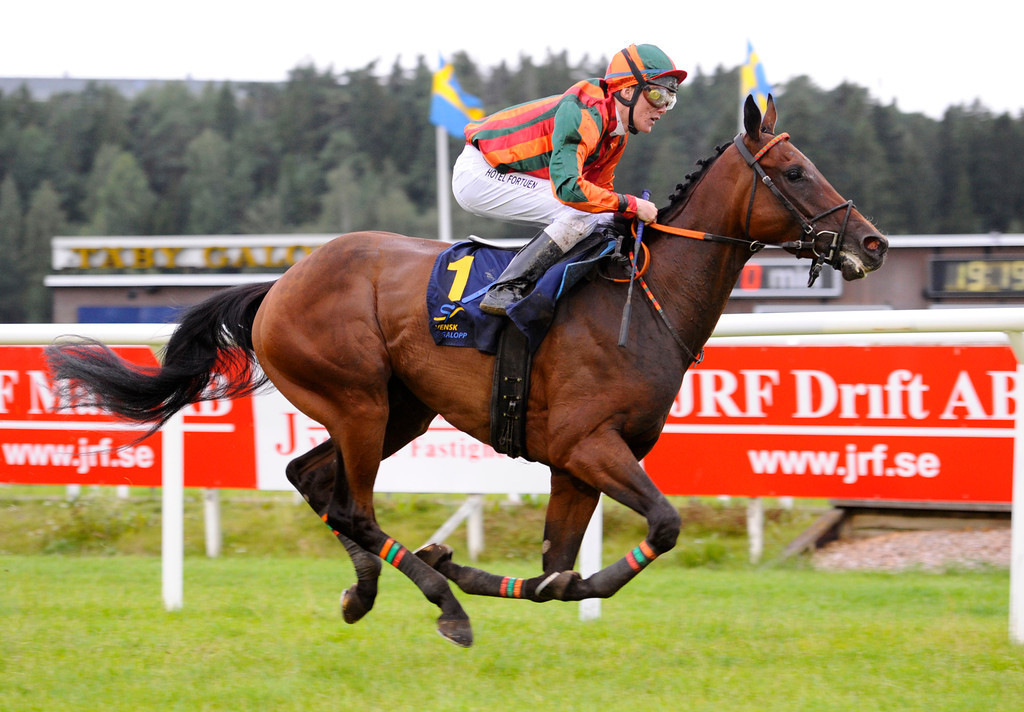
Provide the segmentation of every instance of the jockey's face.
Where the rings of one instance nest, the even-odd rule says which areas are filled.
[[[650,133],[653,129],[654,123],[660,119],[668,110],[668,106],[656,107],[649,102],[645,96],[641,95],[636,102],[633,112],[633,124],[639,133]],[[628,127],[629,113],[629,107],[616,100],[616,104],[620,120]],[[627,101],[631,100],[637,90],[637,85],[632,85],[621,90],[622,95]]]

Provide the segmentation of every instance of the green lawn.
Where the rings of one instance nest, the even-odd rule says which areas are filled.
[[[307,506],[282,493],[224,492],[224,556],[216,561],[204,557],[201,500],[192,490],[186,501],[185,608],[168,614],[161,603],[159,493],[135,490],[131,501],[116,500],[108,490],[90,491],[76,504],[63,501],[61,489],[0,488],[0,711],[295,710],[303,712],[357,710],[417,711],[474,710],[797,712],[892,710],[1014,712],[1024,709],[1024,648],[1008,641],[1008,575],[1006,571],[882,574],[817,572],[803,560],[780,560],[781,548],[814,519],[821,506],[767,510],[765,565],[747,563],[743,501],[677,500],[685,524],[677,549],[657,561],[613,598],[603,602],[599,620],[579,622],[577,604],[542,604],[458,595],[474,621],[475,646],[457,649],[434,632],[437,612],[403,576],[386,566],[376,609],[354,627],[341,622],[337,595],[355,579],[342,549]],[[500,497],[487,499],[485,567],[497,573],[529,577],[538,573],[544,499],[532,498],[514,507]],[[381,496],[377,511],[387,530],[412,548],[420,545],[460,502],[457,497]],[[605,520],[605,563],[618,559],[644,536],[643,522],[620,507],[608,505]],[[465,547],[461,531],[451,540],[461,561]]]
[[[400,574],[386,568],[377,607],[364,621],[349,627],[339,619],[336,596],[353,579],[349,565],[341,560],[190,557],[186,562],[184,610],[165,613],[160,598],[160,565],[158,557],[2,556],[0,560],[0,704],[2,710],[598,710],[808,710],[1016,711],[1024,708],[1024,647],[1011,645],[1007,633],[1008,575],[1004,572],[941,574],[842,574],[790,569],[714,570],[656,563],[615,597],[603,602],[600,620],[579,622],[577,604],[541,604],[460,596],[474,622],[476,644],[460,650],[433,632],[437,612]],[[526,575],[532,570],[509,562],[506,573]]]

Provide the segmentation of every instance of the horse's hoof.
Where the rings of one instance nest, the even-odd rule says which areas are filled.
[[[535,596],[541,601],[556,600],[566,600],[566,594],[573,583],[583,580],[579,572],[573,571],[562,571],[547,578],[543,581],[535,592]]]
[[[344,621],[349,624],[357,623],[370,610],[363,602],[359,596],[357,590],[357,585],[354,585],[347,589],[341,594],[340,601],[341,613]]]
[[[473,642],[473,635],[469,619],[449,619],[439,618],[437,631],[444,638],[461,647],[470,647]]]
[[[432,568],[436,569],[441,564],[452,559],[453,553],[453,549],[447,545],[441,544],[431,543],[415,551],[416,556],[426,563]]]

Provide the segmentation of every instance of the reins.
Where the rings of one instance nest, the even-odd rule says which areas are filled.
[[[613,282],[629,282],[631,287],[634,280],[638,282],[655,311],[662,320],[670,334],[678,345],[688,357],[691,365],[695,363],[702,363],[704,356],[704,349],[695,355],[672,325],[660,303],[655,296],[644,278],[651,261],[650,251],[646,243],[639,242],[639,247],[643,252],[644,258],[641,263],[638,254],[631,250],[628,256],[631,267],[631,275],[629,279],[609,278]],[[629,312],[624,309],[620,330],[619,347],[625,346],[625,335],[628,329],[629,317]],[[695,233],[689,236],[696,236],[695,231],[685,231]],[[651,223],[652,228],[657,225],[655,223]]]
[[[756,253],[765,248],[772,246],[765,243],[758,241],[720,235],[661,224],[653,221],[649,226],[661,232],[672,235],[713,242],[728,244],[737,244],[747,246],[752,253]]]

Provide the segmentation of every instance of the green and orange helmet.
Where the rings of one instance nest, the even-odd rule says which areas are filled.
[[[649,44],[637,45],[633,44],[614,55],[607,68],[604,80],[609,90],[623,104],[630,107],[629,122],[629,130],[633,133],[637,133],[633,123],[633,110],[640,95],[644,94],[653,105],[670,109],[675,105],[675,94],[679,84],[687,77],[686,70],[677,69],[673,61],[657,46]],[[639,86],[630,99],[624,99],[620,91],[630,86]]]

